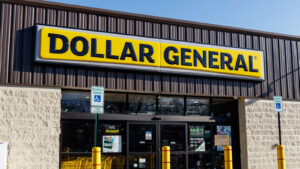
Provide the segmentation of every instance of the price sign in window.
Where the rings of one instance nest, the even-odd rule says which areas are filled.
[[[202,125],[189,125],[189,147],[190,151],[202,152],[207,150],[205,148],[204,129],[204,126]]]

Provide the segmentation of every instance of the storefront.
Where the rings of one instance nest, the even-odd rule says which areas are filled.
[[[98,145],[101,145],[104,159],[108,161],[112,159],[112,165],[115,164],[121,165],[115,168],[159,168],[161,163],[161,147],[167,145],[171,146],[172,156],[172,168],[222,168],[223,164],[223,146],[214,146],[214,135],[219,134],[230,134],[230,137],[235,138],[232,142],[235,146],[234,159],[239,159],[239,138],[237,118],[237,101],[229,98],[210,98],[198,97],[143,94],[119,93],[106,93],[105,95],[105,113],[100,115],[99,140]],[[94,124],[94,116],[89,113],[90,92],[63,91],[62,110],[62,160],[78,159],[78,156],[91,156],[91,148],[93,144]],[[64,161],[62,165],[67,165]]]
[[[278,128],[277,113],[273,109],[272,96],[283,96],[284,110],[281,117],[282,143],[285,147],[287,168],[296,169],[300,167],[300,136],[299,132],[300,110],[299,70],[300,64],[300,38],[292,36],[178,20],[134,14],[32,0],[1,0],[0,39],[0,142],[9,142],[8,167],[9,169],[26,168],[34,169],[53,168],[70,169],[89,168],[91,164],[91,150],[95,136],[94,131],[95,115],[90,113],[90,91],[92,86],[101,86],[105,88],[104,114],[99,115],[98,144],[102,149],[103,169],[161,169],[161,147],[167,145],[171,147],[171,169],[220,169],[224,167],[223,147],[216,144],[222,136],[230,135],[228,141],[232,147],[234,168],[248,169],[257,168],[273,169],[277,167],[276,145],[278,144]]]

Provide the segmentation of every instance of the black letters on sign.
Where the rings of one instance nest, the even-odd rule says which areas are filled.
[[[118,56],[112,55],[111,54],[111,40],[106,40],[106,58],[114,59],[118,59]]]
[[[78,36],[74,38],[73,38],[71,42],[71,50],[75,55],[79,56],[83,56],[87,54],[88,52],[89,47],[88,46],[88,42],[84,37]],[[81,41],[83,43],[83,47],[82,51],[78,51],[77,49],[77,45],[78,41]]]
[[[248,71],[248,69],[244,59],[244,56],[240,54],[239,53],[237,60],[235,68],[235,70],[239,70],[237,69],[242,68],[245,70],[243,71]]]
[[[206,51],[203,51],[203,54],[201,58],[201,56],[198,52],[198,51],[194,49],[194,65],[196,68],[198,64],[197,60],[199,60],[203,67],[207,67],[207,62]]]
[[[171,50],[172,51],[175,53],[178,53],[178,51],[175,47],[169,46],[171,47],[167,47],[164,52],[164,58],[167,63],[172,65],[174,64],[178,65],[179,63],[179,56],[173,55],[174,60],[172,60],[174,61],[170,60],[169,55]]]
[[[97,54],[97,39],[93,38],[92,37],[91,44],[91,56],[94,57],[98,57],[103,58],[104,56],[104,54]]]
[[[192,63],[186,62],[186,59],[190,59],[190,55],[186,55],[186,52],[191,52],[191,49],[183,48],[181,50],[181,65],[192,66]]]
[[[233,67],[230,65],[232,61],[232,56],[230,54],[226,53],[221,53],[221,69],[225,69],[225,65],[227,65],[227,67],[229,70],[233,70]],[[227,59],[229,60],[225,61],[225,57],[229,58]]]
[[[249,71],[252,72],[258,72],[258,69],[254,69],[253,66],[253,56],[249,56]]]
[[[153,54],[154,53],[153,48],[151,45],[144,44],[140,44],[139,47],[140,52],[140,56],[138,57],[140,57],[140,61],[143,62],[144,62],[144,61],[145,56],[150,63],[154,63],[155,62],[151,57]],[[145,48],[149,49],[148,50],[148,53],[145,53]]]
[[[136,55],[134,49],[132,45],[132,43],[128,42],[126,42],[123,49],[120,60],[125,60],[126,57],[131,57],[133,61],[137,61]],[[129,53],[126,52],[129,50]]]
[[[220,67],[218,65],[214,65],[214,62],[218,61],[218,59],[213,57],[214,55],[218,55],[218,53],[219,52],[209,51],[209,68],[214,68],[218,69]]]
[[[49,38],[50,36],[50,53],[65,53],[68,49],[68,41],[67,37],[66,37],[62,35],[49,33],[48,36]],[[63,46],[62,47],[61,49],[56,49],[56,39],[61,39],[62,41]]]

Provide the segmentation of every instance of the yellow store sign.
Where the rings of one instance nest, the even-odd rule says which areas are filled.
[[[212,45],[206,45],[200,44],[141,37],[107,33],[55,27],[38,25],[36,30],[36,45],[35,58],[37,62],[61,63],[66,64],[75,64],[91,66],[105,67],[119,69],[138,70],[195,75],[225,77],[246,79],[255,80],[264,80],[263,52],[254,50],[227,47]]]

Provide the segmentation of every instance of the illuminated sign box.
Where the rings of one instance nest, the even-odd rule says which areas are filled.
[[[120,69],[149,71],[180,74],[195,75],[218,77],[242,79],[255,80],[264,80],[264,74],[263,51],[226,47],[214,45],[206,45],[194,43],[157,39],[116,34],[90,31],[49,26],[36,25],[36,41],[35,58],[36,62],[56,63],[81,65],[101,67]]]

